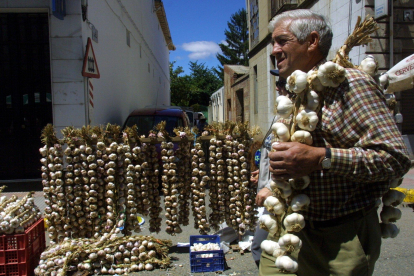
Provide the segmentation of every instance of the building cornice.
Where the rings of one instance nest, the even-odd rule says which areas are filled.
[[[156,13],[162,29],[164,37],[166,41],[168,48],[168,49],[173,51],[177,49],[176,48],[173,43],[168,23],[162,0],[156,0],[154,1],[155,7],[155,11]]]

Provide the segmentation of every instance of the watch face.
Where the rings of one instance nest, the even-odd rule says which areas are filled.
[[[329,158],[324,158],[321,164],[322,164],[323,169],[330,169],[331,165],[331,159]]]

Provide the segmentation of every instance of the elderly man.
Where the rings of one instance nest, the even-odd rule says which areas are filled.
[[[304,242],[299,253],[291,253],[298,261],[297,275],[372,275],[375,263],[379,256],[381,243],[381,232],[375,203],[389,188],[390,180],[401,177],[410,169],[410,163],[407,150],[392,116],[386,106],[383,93],[370,76],[356,69],[346,69],[345,80],[336,88],[327,88],[323,93],[323,103],[318,115],[320,119],[313,133],[313,146],[292,142],[276,143],[272,145],[274,151],[269,153],[270,172],[275,179],[284,180],[309,175],[311,183],[303,192],[309,196],[310,202],[308,209],[302,212],[306,222],[306,227],[296,234]],[[332,32],[324,17],[307,10],[295,10],[282,13],[271,22],[273,50],[280,76],[287,79],[295,70],[308,72],[324,63],[332,42]],[[280,271],[275,265],[275,258],[263,252],[260,261],[260,275],[277,275]],[[256,200],[260,206],[266,197],[263,191]]]

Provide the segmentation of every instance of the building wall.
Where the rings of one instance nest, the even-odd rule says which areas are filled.
[[[334,58],[336,53],[344,43],[346,39],[352,32],[357,21],[359,15],[363,20],[365,17],[364,1],[350,1],[332,0],[324,1],[314,1],[309,9],[325,16],[330,21],[333,33],[333,40],[328,59],[329,60]],[[361,47],[354,47],[350,53],[349,56],[351,60],[354,64],[359,64],[365,56],[365,50]]]
[[[209,107],[209,122],[215,121],[218,122],[223,122],[225,121],[224,116],[224,87],[221,87],[220,89],[213,93],[210,99],[211,99],[211,103]]]
[[[224,65],[224,120],[236,122],[237,116],[237,106],[236,91],[243,90],[244,119],[244,121],[248,121],[251,122],[250,113],[250,104],[251,106],[250,97],[250,84],[248,75],[236,75],[234,71],[227,65]],[[230,108],[228,107],[230,102]]]
[[[251,104],[250,113],[250,126],[259,126],[263,136],[269,128],[275,114],[274,111],[274,104],[276,96],[275,84],[275,78],[268,72],[275,67],[274,66],[271,61],[270,56],[272,48],[269,44],[249,60],[250,76],[250,100]],[[255,94],[254,90],[255,66],[257,66],[258,97],[258,107],[255,112],[254,101]],[[261,138],[260,134],[258,137]]]
[[[36,8],[42,8],[49,11],[50,47],[53,114],[53,122],[58,133],[66,126],[80,127],[89,123],[88,119],[92,125],[111,123],[121,124],[132,110],[149,105],[170,105],[169,52],[157,15],[153,11],[153,1],[115,0],[88,0],[87,22],[82,21],[81,0],[74,0],[66,1],[66,15],[62,21],[51,14],[51,0],[2,0],[0,4],[1,12],[29,12]],[[81,75],[88,37],[92,37],[92,25],[98,30],[98,42],[92,42],[95,55],[101,77],[97,79],[92,79],[94,99],[94,107],[89,119],[87,97],[88,88],[87,79]],[[126,44],[127,29],[130,33],[130,46]]]

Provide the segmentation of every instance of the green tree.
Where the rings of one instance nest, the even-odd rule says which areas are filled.
[[[170,63],[170,76],[171,104],[179,106],[190,106],[197,104],[208,106],[209,104],[210,96],[222,86],[222,81],[216,75],[213,70],[206,67],[204,63],[192,62],[189,63],[191,74],[180,76],[184,72],[181,65],[174,69],[175,61]]]
[[[205,63],[200,63],[199,65],[198,61],[192,62],[190,60],[189,64],[190,72],[191,70],[191,75],[193,82],[198,89],[199,91],[203,91],[206,92],[210,95],[216,91],[223,85],[221,80],[216,75],[213,70],[212,70],[205,66]]]
[[[181,66],[174,68],[175,60],[174,62],[170,62],[169,66],[170,74],[170,80],[171,102],[172,104],[178,106],[189,106],[191,98],[191,91],[197,91],[198,89],[194,84],[192,77],[187,75],[179,76],[184,72]]]
[[[216,74],[223,80],[224,74],[223,70],[224,70],[223,66],[226,64],[233,65],[241,65],[248,66],[248,61],[249,45],[248,34],[247,15],[246,10],[243,8],[239,10],[239,11],[232,15],[229,22],[227,22],[228,27],[225,31],[226,43],[220,43],[219,45],[223,54],[218,53],[216,56],[219,61],[221,65],[213,69]]]

